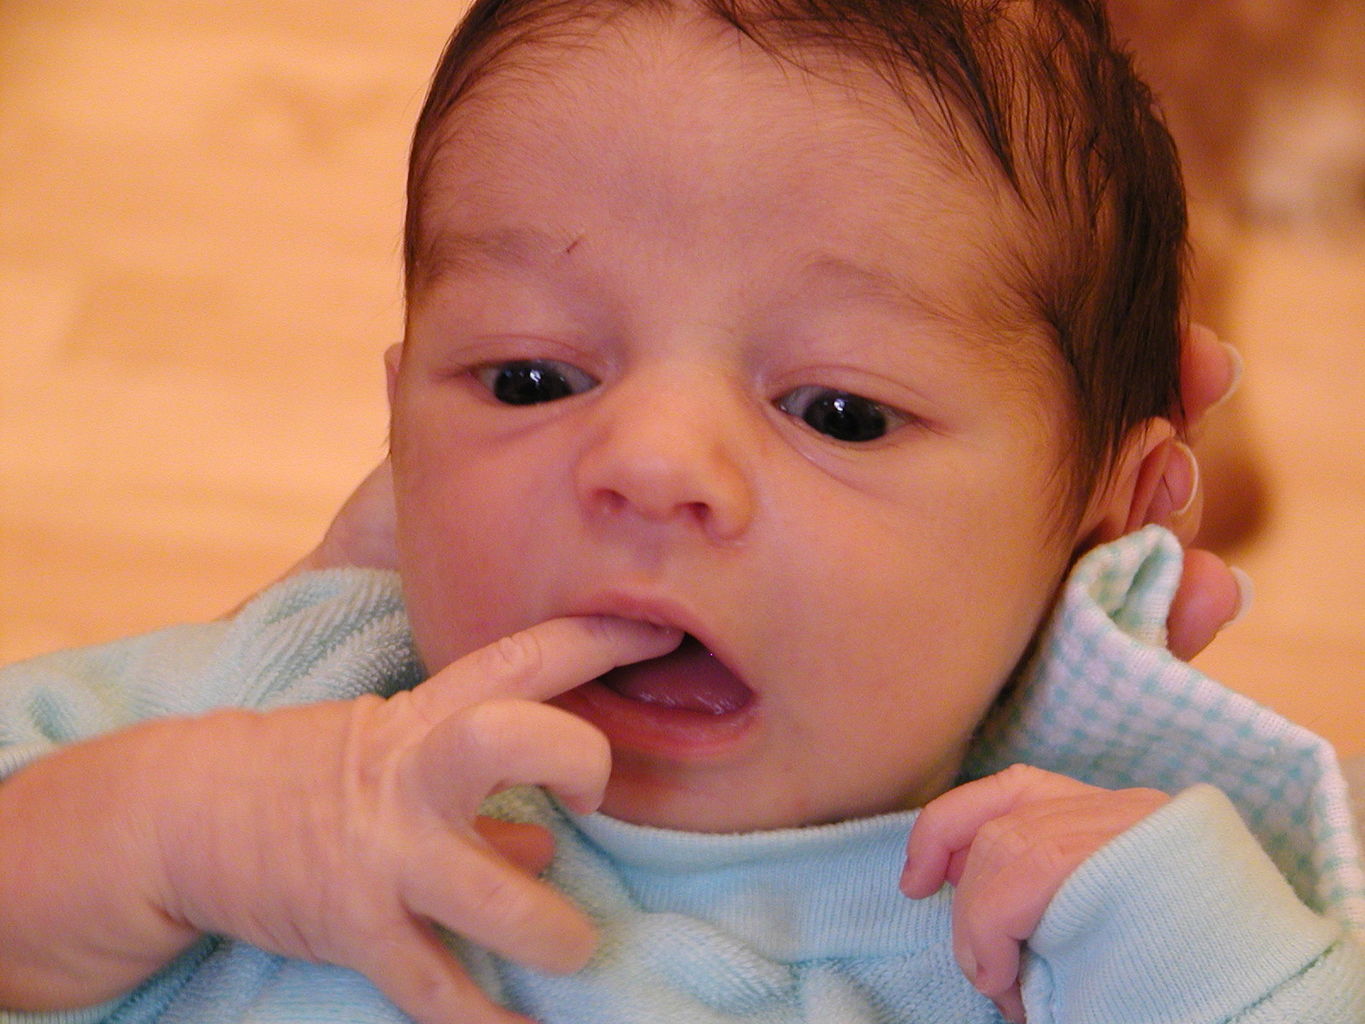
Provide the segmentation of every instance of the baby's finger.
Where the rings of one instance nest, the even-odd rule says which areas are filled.
[[[1134,789],[1111,792],[1093,789],[1077,795],[1026,802],[1015,810],[982,825],[974,839],[953,898],[953,943],[960,964],[978,989],[994,1000],[1006,999],[1018,981],[1021,946],[1032,936],[1053,898],[1067,880],[1095,852],[1168,801],[1169,797],[1155,790]]]
[[[417,707],[430,718],[440,717],[441,710],[498,697],[509,697],[543,701],[578,686],[620,666],[663,655],[677,646],[682,633],[638,621],[605,616],[577,616],[550,620],[501,639],[450,664],[412,692]]]
[[[1004,1018],[1012,1024],[1026,1024],[1027,1018],[1020,985],[1016,983],[1006,992],[994,998],[993,1001]]]
[[[953,946],[956,959],[973,986],[992,999],[1003,999],[1018,981],[1021,947],[1034,931],[1062,883],[1090,853],[1093,846],[1072,836],[1065,820],[1068,809],[1037,816],[1026,811],[996,819],[983,825],[972,847],[953,897]],[[1061,827],[1052,827],[1039,817],[1062,821]]]
[[[902,891],[911,898],[923,898],[933,894],[948,878],[950,860],[954,854],[969,847],[984,824],[1013,810],[1020,804],[1028,801],[1066,797],[1093,791],[1091,787],[1072,779],[1026,765],[1016,765],[1003,771],[952,789],[930,802],[920,813],[912,829],[907,846],[907,864],[901,880]]]
[[[363,962],[353,965],[371,981],[390,1001],[418,1024],[533,1024],[529,1019],[497,1006],[472,982],[453,956],[427,926],[413,921],[401,934],[367,942],[368,954]]]
[[[540,970],[567,974],[583,967],[597,943],[594,928],[581,911],[548,885],[533,879],[481,844],[453,835],[451,841],[460,845],[443,856],[433,856],[433,851],[423,851],[420,860],[415,857],[400,890],[404,905],[414,914],[433,921],[496,954]]]
[[[546,869],[553,860],[555,845],[553,835],[543,826],[503,821],[487,817],[479,817],[474,820],[474,827],[482,839],[503,856],[532,875],[538,875]]]
[[[455,712],[428,732],[412,753],[404,769],[406,782],[416,787],[422,801],[452,823],[472,820],[487,796],[517,785],[541,786],[552,790],[574,809],[587,813],[599,806],[611,769],[610,745],[603,734],[588,722],[560,709],[526,700],[490,700]]]

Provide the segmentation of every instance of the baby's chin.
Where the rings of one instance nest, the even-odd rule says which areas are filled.
[[[671,831],[716,835],[753,833],[814,826],[828,822],[791,816],[774,815],[760,808],[701,806],[685,801],[642,805],[636,800],[607,800],[601,807],[601,813],[614,819],[639,826]]]
[[[776,794],[764,799],[756,786],[737,780],[715,778],[706,785],[695,787],[653,779],[632,778],[628,767],[614,769],[600,813],[631,824],[669,830],[698,833],[731,834],[815,827],[903,812],[918,807],[947,789],[950,783],[933,783],[925,790],[929,795],[866,796],[838,799],[829,793],[817,797],[805,792],[782,792],[778,786]]]

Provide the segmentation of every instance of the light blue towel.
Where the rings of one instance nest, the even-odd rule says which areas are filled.
[[[1057,613],[1041,638],[1038,654],[1013,702],[994,719],[971,754],[966,773],[979,777],[1020,760],[1106,788],[1146,786],[1174,793],[1202,781],[1227,793],[1253,832],[1307,905],[1331,914],[1365,937],[1365,882],[1348,792],[1332,746],[1316,735],[1215,682],[1168,654],[1164,621],[1182,569],[1182,551],[1174,538],[1160,528],[1153,527],[1090,554],[1073,570]]]
[[[1277,992],[1247,1024],[1305,1020],[1353,1024],[1365,1013],[1365,953],[1339,935],[1343,927],[1365,934],[1365,885],[1341,775],[1325,742],[1210,681],[1162,650],[1165,614],[1180,573],[1180,548],[1168,534],[1152,528],[1090,554],[1078,565],[1015,695],[987,725],[964,771],[974,777],[1022,760],[1105,787],[1151,786],[1173,792],[1207,781],[1225,791],[1304,902],[1332,920],[1308,915],[1248,838],[1235,850],[1256,885],[1223,876],[1219,842],[1246,835],[1231,805],[1213,789],[1198,785],[1086,863],[1048,909],[1024,984],[1031,1015],[1045,1024],[1224,1021],[1246,1005],[1239,992]],[[505,817],[544,822],[557,832],[560,853],[549,877],[602,922],[603,948],[586,972],[552,979],[466,948],[460,951],[486,991],[555,1024],[722,1024],[999,1024],[993,1006],[966,983],[951,958],[948,889],[923,902],[905,900],[895,887],[914,811],[823,827],[743,836],[694,836],[565,814],[537,791],[517,791],[489,804]],[[421,679],[393,574],[343,569],[287,580],[251,604],[233,623],[179,628],[94,649],[51,656],[0,671],[0,775],[55,746],[150,715],[185,713],[228,704],[265,708],[411,686]],[[360,976],[340,968],[289,961],[229,940],[209,938],[128,998],[89,1011],[38,1016],[0,1013],[2,1022],[157,1024],[401,1024],[402,1018]],[[1187,918],[1229,942],[1215,946]],[[1183,968],[1189,985],[1167,984]],[[1278,884],[1283,896],[1259,900]]]

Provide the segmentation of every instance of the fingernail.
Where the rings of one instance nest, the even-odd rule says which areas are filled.
[[[1226,342],[1220,342],[1228,355],[1231,366],[1231,379],[1225,391],[1209,408],[1210,412],[1225,404],[1239,389],[1245,368],[1245,362],[1239,350]]]
[[[1172,441],[1172,457],[1168,462],[1164,473],[1168,490],[1172,504],[1180,503],[1173,513],[1173,517],[1178,518],[1187,514],[1193,506],[1198,492],[1200,479],[1200,469],[1197,457],[1191,448],[1181,440]],[[1176,463],[1183,462],[1186,468],[1182,473]]]
[[[1251,610],[1254,604],[1255,594],[1255,588],[1252,580],[1248,573],[1237,567],[1230,567],[1230,571],[1236,582],[1238,591],[1238,604],[1233,617],[1229,620],[1228,625],[1235,624],[1245,617]]]

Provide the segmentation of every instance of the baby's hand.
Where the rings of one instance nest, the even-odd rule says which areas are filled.
[[[1094,852],[1165,804],[1170,797],[1151,789],[1108,791],[1029,766],[1017,765],[998,774],[954,788],[925,806],[910,835],[901,887],[906,896],[917,899],[931,896],[946,882],[953,885],[953,947],[957,961],[971,983],[995,1002],[1008,1021],[1024,1022],[1024,1010],[1019,986],[1020,948],[1032,934],[1063,882]]]
[[[410,692],[257,712],[223,710],[197,718],[152,721],[62,750],[16,774],[0,788],[0,835],[10,831],[0,864],[6,872],[42,857],[44,884],[5,890],[18,905],[0,907],[0,997],[20,1008],[58,1008],[97,1002],[136,984],[204,932],[233,936],[282,955],[343,965],[363,973],[399,1007],[421,1024],[523,1020],[489,1003],[438,937],[437,924],[507,958],[549,971],[570,972],[585,964],[596,941],[590,923],[575,906],[529,873],[546,866],[553,846],[546,830],[477,819],[484,798],[511,785],[545,785],[575,809],[590,811],[600,803],[610,770],[609,743],[593,725],[541,702],[620,665],[663,654],[678,643],[678,633],[611,617],[552,619],[456,661]]]
[[[610,770],[610,749],[603,734],[583,720],[540,702],[620,665],[665,653],[677,644],[677,633],[613,618],[577,618],[546,622],[460,659],[411,692],[253,715],[236,713],[223,737],[240,755],[267,764],[225,795],[244,802],[243,813],[207,818],[199,829],[168,837],[168,913],[201,931],[222,932],[282,954],[350,966],[366,975],[405,1012],[420,1022],[521,1019],[493,1007],[468,979],[432,928],[433,922],[507,958],[549,971],[568,972],[584,966],[596,941],[589,921],[569,901],[498,854],[475,825],[479,807],[490,794],[515,785],[543,785],[577,810],[591,811],[600,803]],[[544,857],[531,839],[523,863]]]

